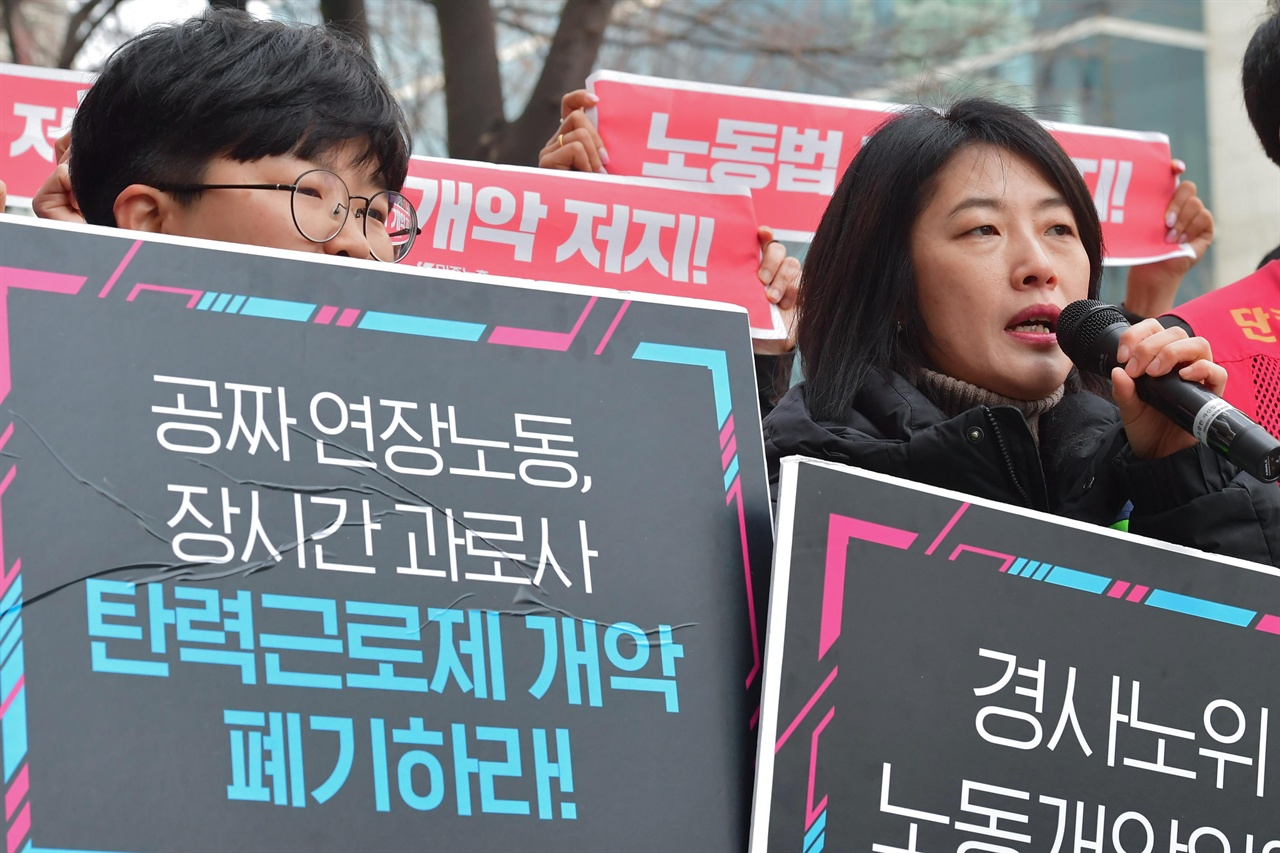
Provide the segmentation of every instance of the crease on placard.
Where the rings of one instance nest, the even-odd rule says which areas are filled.
[[[195,571],[214,564],[176,560],[127,563],[90,572],[28,598],[24,603],[26,607],[87,580],[127,571],[151,570],[155,573],[128,580],[134,584],[186,581],[211,581],[239,575],[247,576],[274,568],[284,561],[268,557],[224,569]],[[26,426],[63,470],[76,481],[132,516],[146,533],[159,542],[171,547],[174,540],[151,526],[156,520],[130,506],[114,493],[77,473],[27,419],[17,412],[10,413]],[[187,460],[216,473],[236,484],[300,494],[325,494],[345,491],[360,494],[379,494],[394,501],[400,499],[394,493],[368,482],[331,486],[301,486],[237,477],[206,461],[187,456]],[[533,587],[546,594],[543,586],[534,581],[538,568],[537,561],[512,557],[482,533],[455,516],[454,522],[490,548],[499,552],[507,562],[519,569]],[[374,468],[377,474],[411,497],[442,512],[441,506],[384,471]],[[277,550],[282,558],[315,539],[328,525],[322,525],[299,540],[281,543]],[[364,453],[335,442],[329,443],[355,457],[370,461]],[[376,518],[405,515],[403,511],[390,508],[377,511]],[[533,598],[534,603],[578,620],[583,619],[567,611],[561,611]],[[317,437],[293,425],[292,430],[314,441]],[[362,525],[362,520],[344,521],[340,528]],[[643,633],[656,633],[656,627]]]
[[[149,526],[149,522],[154,520],[135,510],[111,492],[85,478],[72,469],[43,436],[24,416],[17,412],[9,410],[13,417],[22,422],[45,448],[53,458],[73,479],[106,499],[121,509],[134,516],[142,528],[151,536],[162,542],[168,543],[170,541]]]
[[[294,486],[249,478],[238,478],[202,460],[189,459],[197,464],[219,473],[234,483],[300,494],[322,494],[341,491],[347,491],[362,494],[378,494],[395,501],[404,498],[368,482],[338,486]],[[487,546],[503,554],[503,558],[522,572],[533,586],[543,589],[532,580],[537,572],[537,563],[532,560],[520,560],[510,556],[481,531],[469,526],[458,517],[454,517],[454,523],[474,536]],[[381,469],[371,468],[373,472],[402,491],[406,495],[443,513],[443,507]],[[279,564],[274,561],[265,566],[266,560],[219,572],[203,573],[196,579],[217,579],[241,572],[247,575]],[[332,446],[366,462],[373,461],[363,452],[339,442],[329,441]],[[325,530],[324,526],[282,549],[280,553],[290,552],[310,541],[314,541],[315,534]],[[290,426],[290,431],[312,440],[321,440],[316,435],[296,426]],[[392,508],[378,511],[376,518],[404,515],[403,511]],[[340,527],[360,526],[363,521],[353,520],[344,522]]]
[[[138,562],[108,567],[90,572],[28,598],[24,606],[30,607],[41,600],[87,580],[130,570],[157,570],[152,574],[129,580],[135,584],[187,581],[213,581],[237,575],[247,576],[276,567],[282,562],[269,557],[220,570],[194,571],[213,564],[178,560],[171,562]],[[159,542],[172,547],[172,539],[152,527],[153,519],[132,507],[112,492],[77,473],[27,419],[17,412],[10,413],[26,426],[63,470],[76,481],[134,517],[139,527]],[[187,457],[189,461],[216,472],[234,483],[303,494],[322,494],[343,491],[380,494],[394,500],[397,495],[368,483],[334,486],[296,486],[238,478],[207,462]],[[472,534],[486,545],[504,554],[505,559],[523,572],[533,586],[533,578],[538,565],[530,560],[518,560],[509,556],[481,532],[469,527],[458,518],[454,522]],[[328,526],[322,525],[299,541],[282,543],[277,550],[282,556],[293,552],[314,538]],[[439,506],[383,471],[377,471],[380,475],[411,496],[439,510]],[[403,514],[397,509],[380,510],[376,517]],[[347,447],[334,445],[358,457],[363,455]],[[357,526],[362,521],[347,521],[341,527]],[[296,431],[309,438],[317,438],[303,430],[293,427]]]
[[[472,534],[483,543],[501,553],[506,561],[522,571],[532,586],[541,590],[542,586],[533,582],[533,578],[537,573],[538,564],[530,559],[517,559],[507,554],[505,550],[486,538],[484,533],[469,526],[455,515],[452,520],[461,528]],[[440,512],[445,512],[445,508],[409,487],[393,476],[376,467],[370,469],[379,476],[401,489],[407,494]],[[329,444],[367,462],[374,461],[363,452],[330,440]],[[295,425],[289,429],[317,442],[322,440]],[[396,497],[385,492],[380,493],[395,500]]]

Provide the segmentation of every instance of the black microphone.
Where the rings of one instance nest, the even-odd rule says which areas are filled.
[[[1175,369],[1162,376],[1140,376],[1135,382],[1138,397],[1153,407],[1221,456],[1263,482],[1273,482],[1280,478],[1280,441],[1230,404],[1201,385],[1182,379]],[[1064,308],[1058,320],[1056,334],[1059,346],[1078,368],[1108,378],[1113,367],[1122,366],[1116,358],[1121,334],[1131,325],[1119,310],[1100,301],[1087,299],[1073,302]]]

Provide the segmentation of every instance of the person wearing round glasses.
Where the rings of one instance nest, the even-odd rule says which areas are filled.
[[[150,29],[117,49],[85,96],[73,122],[68,166],[72,195],[86,223],[392,263],[406,258],[419,231],[415,208],[399,191],[407,175],[411,138],[404,115],[376,66],[356,43],[322,28],[258,20],[240,11],[212,10],[184,22]]]
[[[172,214],[176,233],[242,243],[264,244],[280,248],[296,248],[395,263],[407,256],[419,231],[415,207],[400,192],[375,189],[378,183],[352,162],[345,169],[337,163],[354,160],[354,147],[346,143],[338,148],[335,167],[348,174],[364,194],[353,193],[341,175],[329,169],[308,168],[288,183],[252,182],[255,178],[269,179],[315,163],[287,155],[270,156],[247,164],[217,157],[204,172],[208,182],[187,184],[157,184],[129,187],[118,204],[128,216],[139,204],[145,218],[157,203],[150,191],[192,197],[191,203],[175,205]],[[288,193],[288,197],[262,195],[261,191]],[[299,236],[312,246],[291,245]],[[207,193],[214,190],[235,192]]]

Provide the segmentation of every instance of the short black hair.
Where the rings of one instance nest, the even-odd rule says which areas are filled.
[[[242,163],[284,153],[311,160],[350,140],[362,146],[356,165],[375,164],[375,178],[389,189],[400,189],[407,173],[412,138],[404,114],[372,60],[353,39],[320,27],[259,20],[241,10],[213,9],[184,22],[151,28],[122,45],[110,57],[78,109],[72,126],[71,181],[77,201],[89,224],[116,225],[112,207],[120,191],[134,183],[156,186],[199,183],[210,160],[221,155]]]
[[[805,261],[799,297],[798,341],[806,382],[805,402],[816,421],[843,419],[857,394],[877,371],[895,371],[908,376],[928,364],[924,354],[930,337],[921,316],[910,241],[913,224],[936,190],[938,173],[961,151],[982,144],[1023,157],[1061,191],[1076,220],[1077,229],[1090,263],[1089,298],[1097,298],[1102,274],[1102,232],[1096,208],[1078,168],[1042,124],[1021,110],[986,99],[972,98],[940,111],[921,106],[907,108],[878,128],[848,167],[818,226]]]
[[[1244,104],[1255,131],[1268,157],[1280,166],[1280,3],[1271,2],[1271,15],[1255,31],[1246,49],[1242,63],[1242,87]]]

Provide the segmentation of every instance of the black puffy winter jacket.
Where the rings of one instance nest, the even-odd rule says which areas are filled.
[[[792,455],[814,457],[1101,525],[1117,522],[1131,504],[1128,529],[1135,533],[1220,554],[1280,566],[1280,489],[1243,473],[1200,445],[1158,460],[1140,461],[1131,454],[1115,405],[1088,391],[1070,392],[1039,420],[1039,448],[1021,412],[1009,406],[979,406],[950,418],[904,377],[886,372],[859,393],[846,417],[838,422],[815,422],[805,404],[803,382],[790,390],[764,421],[765,446],[771,485],[776,486],[780,459]]]

